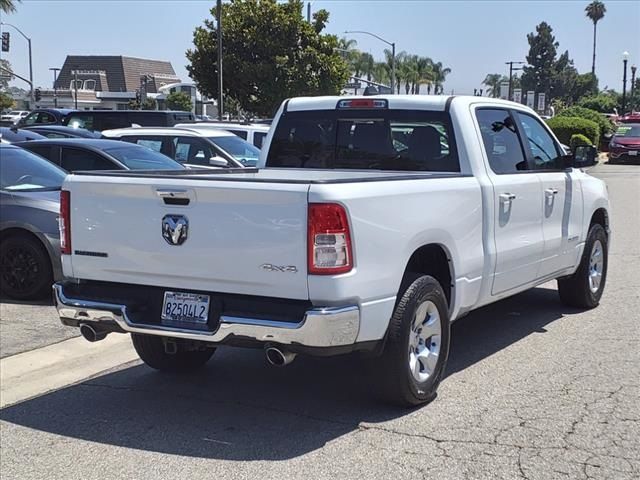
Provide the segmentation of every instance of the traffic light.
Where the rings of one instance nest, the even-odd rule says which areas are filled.
[[[41,100],[41,90],[38,88],[36,88],[34,92],[35,100],[37,102]]]
[[[10,44],[10,33],[8,32],[2,32],[2,52],[9,52]]]

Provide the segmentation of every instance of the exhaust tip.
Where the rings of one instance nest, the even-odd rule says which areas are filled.
[[[273,366],[280,367],[285,366],[291,363],[295,358],[297,354],[290,352],[281,350],[276,347],[272,346],[265,348],[265,355],[268,362],[270,364]]]
[[[99,330],[97,330],[92,326],[88,324],[80,324],[80,332],[83,337],[88,341],[93,343],[102,340],[106,337],[108,332]]]

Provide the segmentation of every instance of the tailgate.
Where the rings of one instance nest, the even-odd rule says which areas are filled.
[[[188,179],[151,179],[128,177],[98,177],[73,175],[67,178],[64,189],[71,191],[71,262],[65,262],[65,275],[76,278],[194,290],[299,299],[308,299],[306,238],[308,184],[261,183]],[[186,236],[179,234],[186,229]]]

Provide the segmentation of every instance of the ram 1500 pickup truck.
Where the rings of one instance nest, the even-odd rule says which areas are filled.
[[[159,370],[188,371],[208,362],[217,345],[264,347],[269,363],[286,366],[298,354],[333,355],[356,351],[368,352],[375,365],[373,378],[391,400],[409,406],[432,400],[443,376],[449,349],[451,322],[475,309],[556,278],[561,301],[569,305],[591,309],[599,303],[605,284],[609,238],[609,203],[605,184],[579,168],[594,164],[594,147],[579,147],[569,156],[543,121],[524,105],[479,97],[395,96],[294,98],[283,102],[266,139],[257,169],[171,172],[78,172],[67,177],[61,193],[61,248],[65,281],[53,286],[61,322],[80,329],[87,340],[99,340],[111,332],[131,333],[134,347],[145,363]]]

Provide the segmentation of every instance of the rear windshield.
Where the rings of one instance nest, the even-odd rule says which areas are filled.
[[[282,168],[357,169],[460,172],[460,168],[448,114],[444,112],[401,110],[326,110],[289,112],[282,116],[275,131],[265,166]]]
[[[170,158],[158,152],[152,150],[148,148],[136,145],[132,145],[128,146],[123,144],[124,146],[105,149],[104,151],[114,157],[129,169],[134,170],[179,170],[184,169],[184,166]]]

